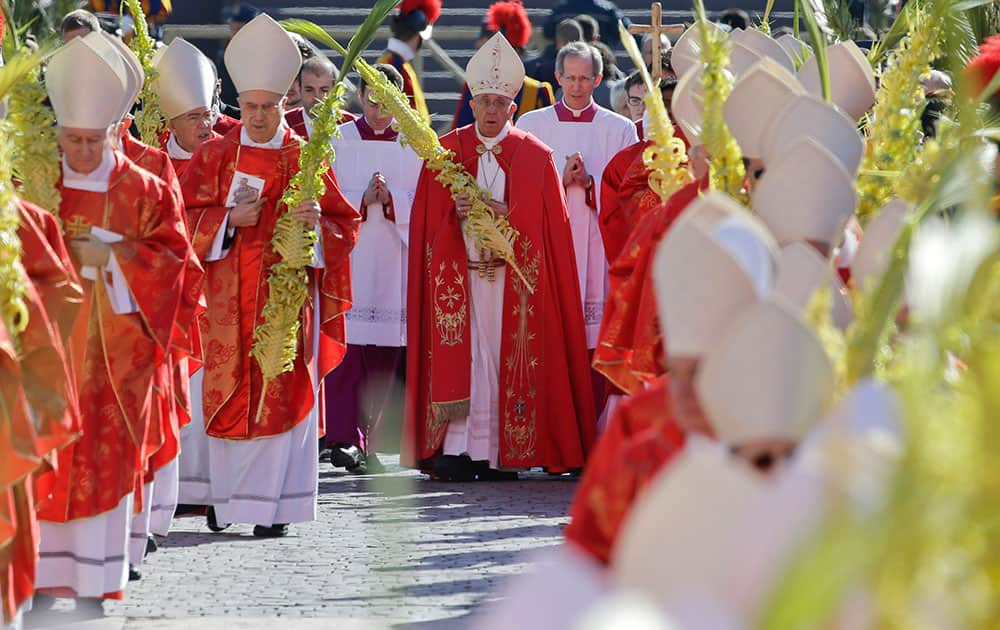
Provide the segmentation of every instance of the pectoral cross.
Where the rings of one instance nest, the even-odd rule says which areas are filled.
[[[91,226],[81,215],[77,215],[72,220],[65,224],[65,231],[72,237],[88,232]]]
[[[662,65],[659,61],[661,54],[661,36],[669,32],[676,30],[677,26],[663,25],[661,21],[662,17],[662,7],[660,2],[654,2],[651,6],[651,25],[645,25],[633,24],[628,29],[629,33],[634,34],[652,34],[651,77],[654,83],[657,83],[662,76]]]

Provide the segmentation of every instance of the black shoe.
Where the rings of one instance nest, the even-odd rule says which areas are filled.
[[[438,478],[444,481],[461,482],[467,482],[476,480],[476,472],[474,464],[468,455],[455,456],[451,455],[443,455],[436,460],[434,467],[434,475]]]
[[[326,444],[324,439],[320,438],[319,442],[318,453],[318,458],[319,462],[326,461],[330,459],[331,452],[331,448]]]
[[[254,537],[263,538],[277,538],[286,536],[288,534],[289,530],[288,524],[275,524],[270,526],[256,525],[254,528],[253,533]]]
[[[341,443],[336,444],[331,447],[330,459],[332,466],[350,470],[364,463],[364,455],[358,447],[350,444]]]
[[[362,461],[355,465],[349,466],[345,469],[350,473],[356,475],[365,475],[369,474],[368,466],[366,461],[362,460]]]
[[[385,472],[385,467],[379,460],[374,452],[372,452],[366,456],[366,462],[368,474],[381,474]]]
[[[147,544],[145,550],[145,555],[158,551],[158,546],[154,536],[150,533],[147,538]]]
[[[141,572],[137,566],[129,564],[128,579],[129,582],[141,580],[142,576]]]
[[[221,532],[227,529],[230,525],[220,526],[218,523],[214,507],[214,506],[208,508],[206,516],[206,524],[211,531],[216,533]]]
[[[201,515],[205,513],[207,507],[203,506],[190,504],[178,504],[174,513],[174,517],[177,518],[187,516]]]
[[[516,481],[519,479],[517,471],[504,471],[488,468],[477,472],[477,478],[479,481],[502,482]]]

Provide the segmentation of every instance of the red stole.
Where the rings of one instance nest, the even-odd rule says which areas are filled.
[[[545,466],[571,468],[582,466],[596,435],[596,423],[576,270],[570,231],[562,186],[548,148],[532,136],[514,127],[500,144],[497,159],[507,175],[506,201],[511,210],[510,223],[521,233],[515,244],[517,262],[536,290],[531,294],[510,267],[504,275],[503,335],[500,374],[500,463],[505,466]],[[441,447],[449,421],[468,415],[470,388],[470,346],[467,250],[450,194],[425,167],[419,182],[412,213],[408,293],[408,384],[403,459],[410,465],[428,466]],[[441,141],[470,174],[477,175],[479,139],[471,125],[442,136]]]

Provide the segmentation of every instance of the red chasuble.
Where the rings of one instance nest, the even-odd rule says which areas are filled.
[[[612,265],[622,251],[629,236],[641,219],[650,209],[659,204],[659,200],[648,184],[649,170],[645,165],[642,155],[644,150],[653,143],[643,140],[641,121],[636,123],[639,132],[640,142],[625,148],[613,157],[606,167],[601,182],[601,205],[599,217],[599,223],[608,263]],[[683,140],[687,148],[687,141],[680,129],[674,126],[674,135]]]
[[[286,129],[280,150],[240,145],[241,126],[224,137],[204,143],[195,154],[181,182],[195,250],[203,261],[229,210],[225,205],[235,171],[266,181],[261,196],[265,200],[257,226],[237,228],[231,248],[223,259],[205,264],[207,312],[200,319],[205,352],[203,408],[208,435],[218,438],[244,440],[286,433],[303,420],[316,403],[313,386],[340,362],[346,350],[344,315],[351,305],[349,255],[358,237],[360,215],[343,196],[331,172],[325,175],[326,193],[319,201],[322,210],[321,231],[325,269],[309,271],[309,296],[319,289],[320,327],[318,371],[316,375],[313,298],[308,299],[300,315],[299,344],[294,369],[276,378],[270,385],[259,419],[257,415],[263,382],[259,366],[249,356],[255,325],[263,320],[261,313],[268,295],[268,271],[281,259],[271,246],[275,223],[285,208],[277,204],[298,169],[300,141],[291,129]]]
[[[240,120],[229,116],[225,114],[220,113],[213,127],[213,132],[220,135],[225,135],[241,124]]]
[[[191,403],[188,368],[183,360],[189,357],[196,362],[201,361],[201,342],[194,315],[204,309],[203,288],[204,270],[193,250],[189,248],[183,298],[176,317],[171,349],[156,376],[154,388],[158,400],[154,404],[154,422],[159,428],[159,437],[154,433],[150,438],[160,446],[152,452],[146,480],[150,481],[155,472],[175,459],[180,451],[180,428],[189,423]],[[146,144],[125,133],[122,137],[122,151],[137,166],[161,178],[181,204],[182,198],[179,181],[171,160],[165,151]],[[185,234],[189,234],[184,213],[180,214],[185,220]]]
[[[566,539],[584,550],[602,563],[606,564],[621,527],[633,504],[646,485],[684,447],[685,435],[671,418],[667,379],[658,380],[649,388],[623,402],[598,442],[570,507],[570,521],[564,532]]]
[[[644,382],[648,383],[666,372],[663,346],[657,318],[657,307],[651,272],[657,246],[673,222],[705,186],[706,182],[694,182],[677,191],[664,205],[658,205],[642,217],[626,243],[622,252],[609,270],[609,290],[593,364],[595,369],[603,374],[624,393],[635,394],[641,390]]]
[[[129,493],[140,488],[150,446],[154,377],[170,348],[175,318],[183,296],[188,245],[179,204],[163,182],[116,152],[107,192],[92,192],[61,187],[60,216],[68,239],[97,226],[125,237],[111,246],[138,310],[133,313],[115,314],[103,283],[84,280],[84,301],[71,334],[70,349],[78,382],[83,434],[80,439],[60,452],[52,500],[40,510],[39,517],[56,522],[89,517],[111,510]]]
[[[515,245],[518,263],[536,289],[531,294],[510,268],[505,274],[499,405],[500,466],[575,468],[583,465],[596,437],[595,411],[572,240],[561,179],[547,147],[531,135],[512,127],[495,156],[506,174],[510,222],[520,233]],[[408,349],[407,390],[402,457],[404,464],[428,469],[440,451],[450,420],[467,417],[470,397],[470,344],[467,252],[455,206],[448,190],[434,179],[435,173],[425,168],[420,176],[411,217],[408,288]],[[478,171],[479,143],[473,124],[444,135],[440,141],[474,177]]]
[[[73,441],[81,428],[77,396],[77,381],[67,349],[69,337],[83,299],[83,290],[64,243],[55,216],[31,203],[20,201],[19,206],[21,222],[18,232],[22,247],[22,263],[29,278],[36,298],[28,301],[29,313],[28,327],[20,336],[22,368],[27,399],[36,416],[36,442],[38,454],[43,457]],[[39,500],[44,500],[47,490],[39,493]]]

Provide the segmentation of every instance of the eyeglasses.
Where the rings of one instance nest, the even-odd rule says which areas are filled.
[[[509,108],[512,102],[510,99],[500,97],[491,99],[491,98],[474,97],[473,101],[479,106],[486,110],[492,109],[498,111],[503,111]]]
[[[634,107],[640,106],[645,100],[641,97],[633,97],[629,96],[627,100],[628,105]]]
[[[560,82],[564,82],[572,84],[578,83],[583,84],[590,83],[594,81],[596,77],[589,75],[580,76],[568,75],[559,75]]]

